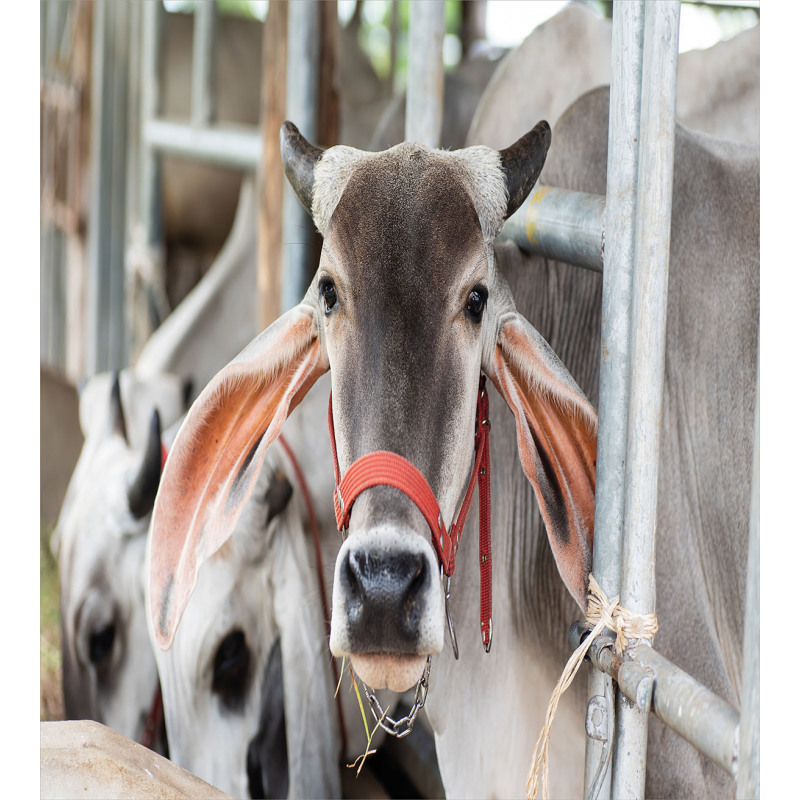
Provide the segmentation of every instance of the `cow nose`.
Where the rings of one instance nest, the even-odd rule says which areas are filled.
[[[428,580],[429,567],[426,557],[420,552],[406,552],[386,554],[371,552],[365,549],[353,549],[343,565],[342,587],[349,631],[354,644],[361,643],[374,653],[386,649],[393,651],[413,650],[417,642],[424,601],[422,596]]]

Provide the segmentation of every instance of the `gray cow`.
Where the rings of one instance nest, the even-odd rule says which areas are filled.
[[[550,141],[550,127],[542,123],[501,152],[478,146],[449,153],[407,143],[375,155],[339,146],[323,152],[309,145],[290,124],[283,129],[286,172],[325,240],[320,267],[304,300],[260,335],[214,379],[194,404],[171,452],[154,510],[150,599],[156,639],[162,648],[170,643],[201,564],[224,543],[256,481],[267,447],[315,380],[329,368],[332,376],[331,424],[341,476],[336,495],[339,523],[347,535],[335,565],[331,651],[349,658],[365,683],[402,691],[415,684],[433,658],[428,706],[446,791],[455,796],[521,795],[547,698],[566,657],[565,631],[584,605],[592,541],[596,415],[580,388],[596,393],[600,277],[492,245],[503,222],[525,199],[542,167]],[[659,545],[660,650],[735,703],[737,697],[758,307],[758,160],[753,151],[678,128],[677,136]],[[491,380],[494,530],[494,646],[488,656],[480,606],[479,540],[474,512],[461,537],[453,526],[473,468],[480,372]],[[566,114],[556,131],[548,184],[604,193],[608,96],[602,89],[584,97]],[[654,725],[648,791],[659,796],[718,794],[727,779]],[[550,755],[553,794],[574,797],[581,789],[583,699],[578,690],[562,705]],[[447,648],[443,572],[451,573],[456,548],[460,555],[450,588],[451,618],[460,632],[460,660]],[[538,332],[545,332],[566,368]]]

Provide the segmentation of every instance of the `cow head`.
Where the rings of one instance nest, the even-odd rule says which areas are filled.
[[[167,652],[155,647],[172,760],[235,797],[286,797],[288,786],[296,797],[332,797],[340,795],[338,763],[339,741],[332,675],[307,507],[295,471],[282,447],[289,440],[308,482],[316,479],[310,490],[313,505],[328,512],[333,483],[324,423],[330,384],[323,378],[283,432],[284,443],[274,443],[265,456],[256,484],[228,542],[200,567],[197,585],[185,610],[171,648]],[[339,539],[331,513],[317,514],[321,525],[323,557],[332,561]],[[317,410],[322,417],[309,419],[309,410]]]
[[[561,575],[576,600],[583,606],[591,557],[597,415],[551,349],[516,309],[505,281],[496,269],[492,243],[505,220],[527,197],[543,165],[550,140],[550,127],[543,122],[503,152],[479,146],[448,153],[408,142],[376,154],[338,146],[323,152],[309,144],[289,122],[283,126],[282,145],[287,176],[325,239],[319,268],[303,301],[262,333],[210,383],[190,412],[168,461],[165,480],[156,502],[151,605],[158,643],[168,647],[201,563],[221,546],[252,490],[264,455],[286,418],[318,376],[331,369],[333,426],[342,474],[357,458],[379,449],[398,453],[419,469],[439,502],[444,524],[449,528],[463,496],[473,457],[475,410],[481,370],[492,380],[516,417],[521,461],[535,491]],[[444,615],[438,563],[424,516],[403,492],[379,485],[358,495],[335,567],[331,651],[350,656],[359,675],[372,686],[404,690],[418,680],[427,656],[443,648]]]
[[[127,371],[118,376],[104,374],[93,377],[80,393],[80,419],[85,441],[66,494],[51,545],[57,559],[59,571],[63,678],[65,709],[68,719],[95,719],[138,741],[157,686],[156,666],[148,638],[144,600],[146,538],[161,471],[161,418],[171,421],[183,411],[183,386],[177,377],[166,375],[145,385]]]
[[[314,731],[330,746],[331,754],[308,751],[304,776],[319,775],[319,783],[306,782],[308,793],[297,796],[334,796],[339,790],[331,698],[332,680],[325,656],[325,633],[310,555],[296,497],[286,468],[273,447],[265,460],[257,485],[228,543],[203,565],[195,591],[187,607],[171,650],[156,652],[172,759],[195,774],[238,797],[286,797],[289,783],[287,735],[295,734],[297,756],[302,748],[302,739],[315,740]],[[303,703],[312,719],[307,721],[297,706],[311,695],[319,702]],[[302,784],[300,770],[292,776],[294,788]]]

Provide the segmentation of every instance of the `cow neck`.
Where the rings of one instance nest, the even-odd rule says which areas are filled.
[[[358,496],[367,489],[380,485],[390,486],[403,492],[418,508],[423,515],[431,531],[432,540],[443,574],[449,579],[455,571],[456,557],[468,511],[477,484],[479,488],[480,522],[479,546],[481,587],[480,629],[485,652],[490,652],[492,637],[492,565],[489,436],[490,426],[488,400],[483,374],[479,383],[475,432],[475,459],[467,490],[458,515],[449,532],[445,526],[438,502],[427,481],[418,468],[397,453],[386,451],[375,451],[358,458],[341,477],[333,421],[332,392],[329,403],[329,427],[335,475],[334,505],[338,529],[346,536],[353,504]]]
[[[289,444],[281,434],[277,439],[291,463],[306,504],[314,543],[316,562],[316,570],[324,620],[328,637],[330,637],[331,617],[328,607],[321,548],[320,533],[308,486],[298,460]],[[340,758],[344,758],[347,751],[347,737],[342,702],[342,693],[337,691],[336,698],[338,720],[341,738]],[[331,659],[331,664],[334,686],[338,686],[339,680],[335,659]]]

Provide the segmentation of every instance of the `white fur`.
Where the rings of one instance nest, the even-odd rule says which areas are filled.
[[[402,143],[381,153],[371,153],[344,146],[337,146],[327,149],[315,166],[312,214],[315,224],[324,237],[327,233],[331,218],[343,194],[350,179],[360,164],[368,160],[385,158],[387,154],[408,151],[424,151],[433,159],[440,159],[455,165],[462,176],[464,185],[475,207],[486,243],[490,245],[502,227],[506,213],[508,197],[499,153],[487,147],[477,146],[455,151],[435,150],[425,145],[414,143]]]

